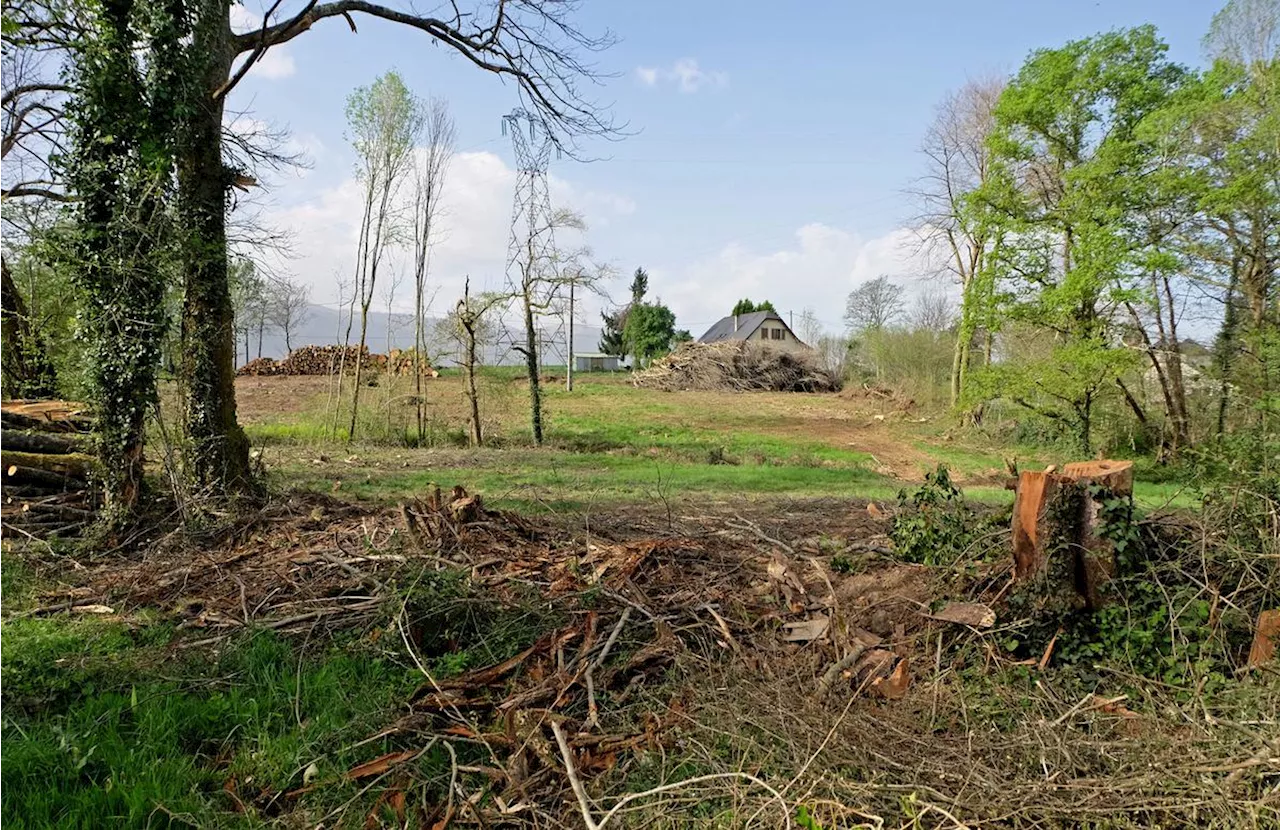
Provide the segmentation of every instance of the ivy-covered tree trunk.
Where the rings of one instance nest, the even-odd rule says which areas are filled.
[[[532,436],[535,446],[541,446],[543,442],[543,427],[539,356],[533,304],[528,289],[523,297],[523,306],[526,340],[523,352],[525,357],[529,384]]]
[[[69,108],[71,147],[67,179],[72,191],[79,194],[71,253],[74,278],[84,295],[82,330],[88,342],[89,376],[96,416],[97,443],[105,486],[107,522],[119,526],[134,513],[142,490],[145,414],[156,399],[156,378],[164,326],[164,276],[159,260],[165,218],[164,207],[171,166],[162,113],[157,117],[136,57],[143,38],[134,26],[145,20],[155,49],[169,32],[155,19],[135,13],[134,0],[104,0],[87,8],[93,22],[75,52],[74,93]]]
[[[233,174],[224,164],[221,151],[223,102],[213,94],[227,79],[232,59],[231,35],[225,3],[220,0],[199,0],[194,37],[188,52],[204,65],[196,64],[197,78],[187,110],[178,158],[179,219],[183,232],[181,255],[185,291],[181,327],[183,357],[180,371],[186,398],[185,429],[189,446],[188,473],[201,490],[218,494],[234,494],[251,486],[247,437],[237,421],[234,381],[235,362],[234,317],[228,278],[228,250],[226,232],[227,197]]]

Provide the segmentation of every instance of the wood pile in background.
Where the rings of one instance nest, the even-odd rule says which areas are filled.
[[[654,361],[649,367],[634,374],[633,382],[636,386],[667,391],[752,391],[825,392],[838,391],[841,386],[840,380],[820,367],[811,355],[786,351],[747,341],[726,341],[713,343],[686,342],[668,355]]]
[[[312,345],[295,349],[281,361],[266,357],[254,359],[243,366],[236,373],[241,376],[264,376],[285,375],[296,376],[336,374],[341,366],[348,373],[353,373],[358,360],[363,356],[365,372],[388,372],[399,375],[412,375],[414,351],[393,349],[389,355],[371,353],[367,347],[346,346],[346,360],[343,360],[344,347],[333,345],[318,346]],[[430,369],[426,362],[431,377],[437,377],[439,373]]]
[[[3,427],[0,451],[0,502],[0,517],[3,521],[3,537],[41,537],[74,535],[95,519],[99,502],[92,481],[95,463],[90,436],[93,424],[82,404],[64,401],[13,400],[0,403],[0,423]]]

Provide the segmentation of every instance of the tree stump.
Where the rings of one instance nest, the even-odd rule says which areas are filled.
[[[1058,473],[1053,466],[1041,472],[1021,472],[1017,481],[1012,523],[1015,579],[1020,582],[1044,581],[1044,599],[1051,600],[1063,610],[1097,609],[1105,603],[1104,587],[1116,574],[1115,546],[1107,527],[1107,499],[1119,498],[1131,502],[1133,482],[1132,461],[1094,461],[1068,464]]]

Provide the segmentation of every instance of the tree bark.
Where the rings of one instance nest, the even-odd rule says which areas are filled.
[[[23,452],[64,454],[71,453],[91,452],[92,448],[85,438],[71,434],[57,434],[7,429],[3,437],[4,450],[14,450]]]
[[[188,52],[204,59],[203,78],[188,106],[186,129],[178,162],[179,212],[184,235],[182,250],[185,292],[182,315],[182,378],[186,402],[185,430],[189,445],[188,473],[201,490],[230,496],[250,488],[249,442],[236,417],[234,319],[228,277],[226,222],[227,198],[233,174],[225,165],[221,153],[223,101],[212,94],[226,82],[232,61],[231,32],[225,3],[200,0],[193,42]]]
[[[523,304],[526,340],[524,352],[529,383],[531,415],[531,429],[534,446],[541,446],[543,442],[543,430],[540,377],[539,354],[533,304],[529,293],[531,289],[526,289],[523,298]]]
[[[1216,346],[1215,360],[1220,377],[1220,391],[1217,416],[1217,435],[1222,436],[1225,432],[1231,385],[1230,381],[1236,344],[1238,324],[1238,312],[1236,307],[1239,276],[1241,265],[1239,257],[1233,258],[1226,295],[1223,321]]]

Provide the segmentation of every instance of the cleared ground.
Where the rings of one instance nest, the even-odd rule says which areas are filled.
[[[334,441],[334,434],[345,436],[349,403],[335,420],[336,384],[322,377],[239,378],[236,384],[241,418],[281,482],[387,500],[412,495],[431,482],[461,484],[495,498],[526,505],[576,505],[598,501],[641,501],[677,492],[805,496],[855,496],[892,500],[904,483],[916,483],[939,464],[946,464],[972,498],[1007,504],[1007,460],[1032,468],[1075,458],[1037,448],[1006,448],[981,431],[959,429],[949,415],[922,411],[911,402],[879,390],[854,388],[838,394],[667,392],[632,387],[625,375],[580,374],[572,394],[563,390],[563,376],[546,376],[546,447],[530,447],[525,383],[516,373],[499,370],[481,380],[482,417],[490,447],[477,452],[465,448],[467,415],[461,376],[451,372],[429,382],[426,389],[429,447],[408,448],[403,437],[413,433],[413,392],[405,378],[390,378],[362,391],[361,419],[356,442]],[[1137,497],[1147,507],[1192,503],[1181,482],[1151,481],[1140,474]]]
[[[447,376],[430,383],[429,446],[407,447],[413,393],[395,379],[362,390],[361,435],[352,443],[334,439],[333,391],[323,378],[241,378],[240,410],[274,490],[266,506],[164,518],[126,549],[6,542],[3,572],[4,824],[14,827],[594,827],[1007,828],[1273,827],[1280,823],[1280,765],[1273,738],[1280,711],[1280,675],[1245,666],[1255,613],[1274,604],[1275,567],[1232,535],[1236,521],[1152,512],[1134,523],[1115,604],[1098,616],[1044,608],[1034,586],[1012,584],[1004,455],[983,436],[871,390],[842,395],[663,393],[633,389],[620,377],[585,377],[573,393],[548,390],[548,446],[528,445],[522,381],[500,372],[483,380],[489,448],[466,449],[460,379]],[[940,461],[951,465],[976,507],[935,486],[913,504],[895,498]],[[1144,499],[1167,502],[1179,484],[1145,484]],[[1047,463],[1042,454],[1019,453],[1020,464]],[[984,614],[949,620],[956,607]]]

